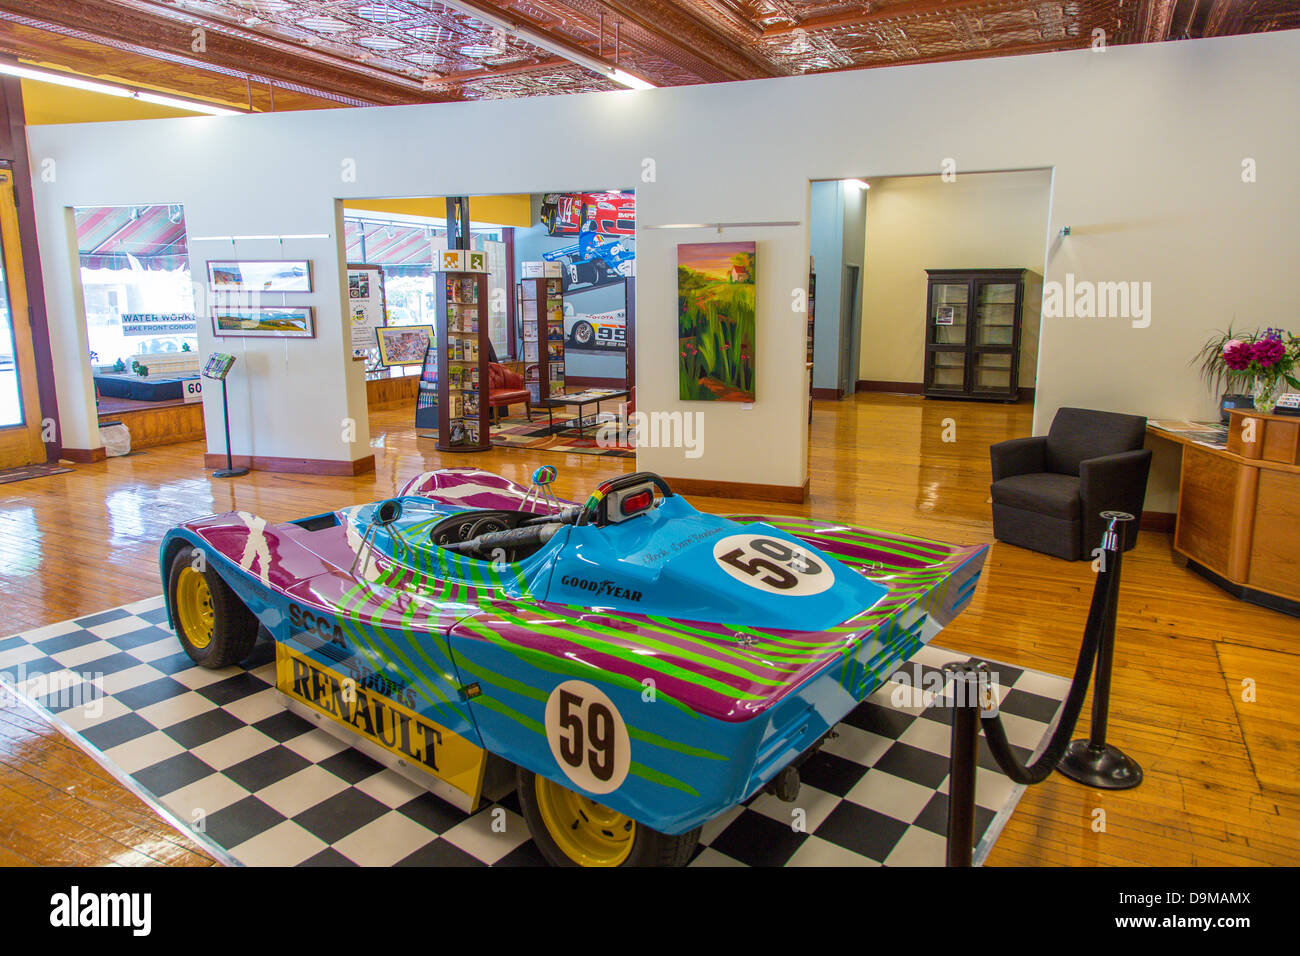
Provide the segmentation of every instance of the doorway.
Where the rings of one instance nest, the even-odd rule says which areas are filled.
[[[838,387],[841,395],[850,395],[854,393],[858,374],[861,327],[860,321],[861,311],[860,266],[856,264],[847,264],[845,268],[841,300],[839,359],[839,378]]]
[[[0,169],[0,316],[0,470],[45,462],[47,455],[42,439],[43,420],[37,389],[37,378],[16,212],[12,169]]]

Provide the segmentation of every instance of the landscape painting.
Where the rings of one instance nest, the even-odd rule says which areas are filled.
[[[755,391],[755,242],[678,244],[679,368],[679,397],[684,400],[753,402]]]
[[[269,260],[265,261],[212,261],[208,263],[209,283],[211,290],[217,292],[236,291],[269,292],[312,292],[311,262],[303,260]]]
[[[277,307],[273,308],[213,308],[212,313],[214,335],[218,337],[236,336],[255,337],[314,337],[314,307]]]

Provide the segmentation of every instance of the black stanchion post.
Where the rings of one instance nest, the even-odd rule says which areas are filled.
[[[969,661],[946,664],[943,671],[949,676],[950,702],[953,708],[951,733],[946,866],[951,867],[971,867],[973,854],[977,752],[980,708],[977,665]]]
[[[221,380],[223,395],[223,411],[227,464],[225,469],[213,472],[213,477],[236,477],[248,474],[248,469],[234,469],[231,453],[231,447],[226,380],[224,376]]]
[[[1110,562],[1111,583],[1095,667],[1091,723],[1089,739],[1072,741],[1057,769],[1068,778],[1098,789],[1122,790],[1138,786],[1142,780],[1142,771],[1137,762],[1106,741],[1121,565],[1128,524],[1134,520],[1134,516],[1123,512],[1109,511],[1101,513],[1109,522],[1103,541],[1102,561]]]

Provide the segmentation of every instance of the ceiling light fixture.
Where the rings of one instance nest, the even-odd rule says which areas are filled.
[[[610,79],[630,89],[638,90],[655,89],[655,85],[623,70],[619,68],[614,68],[608,75]]]
[[[129,98],[164,106],[212,115],[241,115],[242,111],[201,102],[140,90],[136,90],[115,84],[81,78],[74,75],[36,69],[9,63],[0,63],[0,74],[54,84],[121,98]]]
[[[605,77],[611,81],[630,89],[642,90],[656,88],[656,85],[597,58],[572,50],[542,33],[514,23],[483,10],[478,4],[456,0],[439,0],[442,6],[454,9],[538,47]]]

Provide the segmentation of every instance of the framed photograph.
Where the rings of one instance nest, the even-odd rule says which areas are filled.
[[[310,260],[258,260],[254,261],[208,261],[209,288],[214,292],[229,291],[277,292],[313,292]]]
[[[935,325],[951,326],[954,324],[954,306],[937,306],[936,311]]]
[[[385,326],[376,328],[381,362],[384,366],[413,366],[422,365],[433,333],[433,325],[407,325],[405,326]]]
[[[218,337],[303,337],[310,338],[315,336],[314,317],[314,308],[303,306],[282,306],[261,308],[230,308],[214,307],[211,312],[214,335]]]

